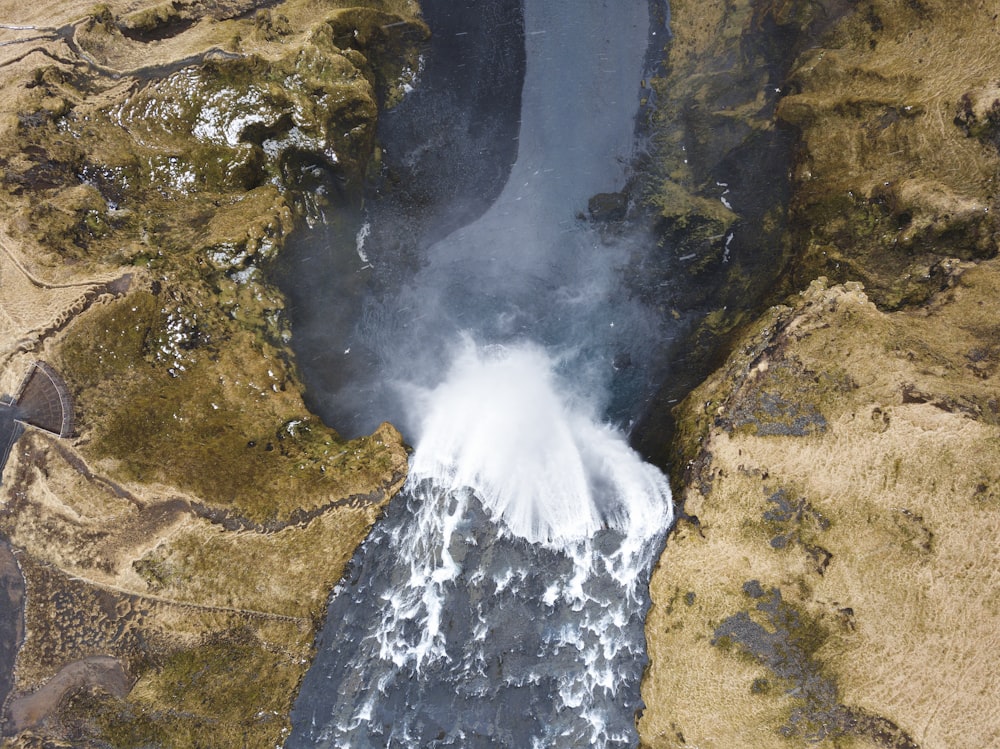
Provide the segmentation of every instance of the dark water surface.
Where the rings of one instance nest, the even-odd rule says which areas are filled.
[[[399,421],[399,412],[386,413],[384,389],[376,374],[384,363],[368,329],[384,308],[399,308],[394,301],[401,285],[421,266],[427,247],[483,214],[502,191],[517,156],[525,56],[521,0],[425,0],[420,6],[433,34],[415,89],[379,120],[379,139],[384,148],[382,174],[370,185],[363,205],[343,217],[293,236],[281,256],[277,279],[287,299],[294,334],[293,345],[303,374],[309,406],[347,437],[370,433],[382,420]]]

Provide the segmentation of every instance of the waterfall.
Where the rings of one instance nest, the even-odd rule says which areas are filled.
[[[479,217],[421,250],[419,268],[395,284],[381,280],[342,351],[364,375],[330,389],[331,398],[363,405],[360,420],[392,417],[415,444],[407,486],[356,554],[333,596],[315,659],[296,702],[288,747],[626,747],[635,746],[649,575],[673,516],[667,479],[629,447],[625,430],[659,372],[655,358],[669,332],[660,314],[631,297],[621,275],[633,252],[648,251],[647,238],[622,231],[610,235],[585,217],[590,196],[623,189],[633,155],[634,128],[647,41],[653,33],[647,0],[524,0],[525,69],[517,159],[501,192]],[[392,265],[392,251],[380,251],[375,219],[365,240],[366,269]]]
[[[510,532],[533,543],[563,545],[591,537],[601,528],[610,528],[630,538],[663,526],[669,502],[669,489],[661,472],[644,462],[629,448],[622,433],[601,422],[584,396],[573,394],[571,384],[560,381],[548,352],[532,344],[478,346],[466,338],[444,381],[433,389],[412,395],[421,420],[410,476],[411,486],[427,481],[447,492],[469,490],[479,498],[495,521],[503,524]]]
[[[558,512],[547,504],[548,496],[516,478],[499,477],[490,507],[452,471],[440,468],[436,452],[430,474],[413,473],[406,488],[356,556],[347,575],[334,594],[318,652],[292,716],[295,730],[286,746],[370,749],[376,747],[630,747],[636,745],[635,716],[640,709],[639,686],[644,665],[644,621],[648,600],[645,586],[672,515],[665,479],[631,453],[621,436],[594,423],[585,456],[612,474],[623,494],[600,481],[582,485],[583,497],[560,488]],[[601,519],[598,508],[590,518],[584,505],[605,488],[618,516]],[[551,464],[549,484],[558,481],[563,465]],[[503,512],[523,501],[531,505],[512,513],[513,523]],[[532,450],[532,438],[510,451]],[[582,456],[569,454],[572,471]],[[516,462],[507,470],[512,477],[520,468]],[[451,391],[450,378],[440,387]]]

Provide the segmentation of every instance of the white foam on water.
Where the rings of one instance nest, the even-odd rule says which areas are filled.
[[[414,522],[403,529],[402,536],[393,540],[409,569],[409,577],[384,595],[383,615],[370,636],[378,643],[379,658],[392,663],[396,669],[412,666],[418,669],[427,662],[434,662],[445,655],[446,640],[441,625],[446,596],[445,588],[461,574],[461,567],[456,564],[449,551],[452,536],[466,509],[467,498],[460,494],[451,497],[450,505],[442,507],[439,503],[428,501],[422,503]],[[420,623],[419,637],[416,641],[405,635],[408,622]]]
[[[398,718],[387,724],[376,706],[388,693],[421,678],[461,692],[470,700],[483,699],[499,687],[531,690],[550,683],[555,720],[545,728],[541,746],[624,747],[634,742],[630,711],[620,714],[609,707],[622,699],[627,706],[639,675],[634,666],[642,657],[642,642],[635,637],[645,582],[670,518],[669,497],[659,489],[647,503],[625,505],[615,529],[573,539],[563,527],[538,536],[541,540],[527,544],[507,528],[502,507],[492,520],[484,516],[470,488],[444,488],[427,480],[411,484],[407,520],[393,525],[372,542],[392,549],[392,583],[380,595],[374,627],[353,657],[351,680],[363,685],[352,708],[338,719],[330,746],[373,746],[382,740],[398,746],[420,746],[419,723]],[[537,656],[524,654],[497,673],[496,664],[518,648],[511,632],[495,629],[498,598],[522,606],[533,596],[553,618],[552,626],[537,628]],[[470,550],[480,546],[471,517],[489,524],[482,537],[523,549],[507,566],[503,557],[488,556],[467,567]],[[471,617],[462,642],[457,644],[450,632],[456,618]],[[546,566],[523,565],[535,548]],[[640,519],[628,514],[638,506],[648,514]],[[583,497],[596,505],[594,488]],[[588,524],[570,526],[581,534]]]
[[[409,669],[416,673],[449,661],[447,635],[442,619],[456,585],[491,586],[495,597],[527,583],[530,570],[518,568],[464,569],[452,546],[476,543],[459,529],[475,495],[502,533],[557,552],[573,563],[543,587],[538,602],[551,610],[577,611],[578,620],[553,629],[539,646],[546,652],[573,652],[580,667],[559,675],[556,700],[565,708],[576,712],[588,725],[590,746],[618,746],[629,731],[610,726],[600,704],[619,693],[622,664],[641,656],[641,647],[628,632],[630,619],[640,608],[644,585],[659,543],[674,517],[668,485],[663,474],[640,459],[620,432],[600,422],[557,369],[561,360],[534,344],[480,347],[467,338],[458,349],[452,366],[439,386],[421,391],[414,400],[423,411],[416,449],[412,457],[408,490],[416,499],[414,519],[393,534],[392,545],[408,573],[387,597],[375,634],[379,656],[399,679]],[[484,678],[491,630],[488,604],[484,598],[473,613],[476,618],[460,661],[446,666],[468,679]],[[505,682],[519,687],[540,683],[547,671],[541,651],[539,668],[506,675]],[[597,593],[594,584],[599,579],[615,581],[616,594]],[[370,702],[355,712],[349,729],[370,718]],[[600,541],[603,529],[614,531],[614,544]]]
[[[541,347],[530,343],[482,347],[465,338],[444,381],[418,397],[418,438],[410,469],[411,486],[428,479],[443,490],[471,490],[511,533],[532,542],[566,549],[607,527],[625,534],[626,541],[616,553],[620,564],[611,564],[627,575],[630,560],[648,538],[670,525],[672,514],[669,486],[661,471],[646,463],[628,445],[622,432],[602,423],[556,369],[558,361]]]

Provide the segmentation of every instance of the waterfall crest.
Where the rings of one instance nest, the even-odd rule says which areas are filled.
[[[411,462],[411,485],[428,479],[444,490],[470,489],[511,533],[534,543],[562,545],[589,537],[602,528],[611,528],[629,537],[668,525],[671,519],[670,492],[664,475],[646,463],[627,445],[623,433],[601,422],[582,395],[574,394],[572,384],[556,372],[557,360],[543,348],[529,343],[480,347],[465,338],[444,381],[414,398],[419,407],[417,448]]]

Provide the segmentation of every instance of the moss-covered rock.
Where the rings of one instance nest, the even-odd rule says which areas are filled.
[[[806,24],[810,46],[789,44],[773,98],[766,87],[756,122],[793,134],[787,213],[776,212],[778,233],[762,251],[776,266],[755,280],[727,279],[728,293],[765,286],[761,299],[783,302],[761,312],[716,310],[707,314],[695,341],[718,347],[718,332],[738,330],[724,362],[675,410],[674,483],[684,510],[650,583],[653,605],[646,625],[651,661],[642,689],[647,708],[639,724],[643,747],[857,746],[934,747],[992,744],[1000,730],[987,705],[998,697],[982,657],[992,646],[999,608],[982,594],[997,562],[993,548],[1000,442],[995,367],[997,265],[995,211],[997,161],[995,66],[1000,57],[989,9],[927,1],[878,0],[867,3],[731,3],[703,12],[675,2],[671,58],[705,48],[729,49],[759,23],[776,32],[788,18]],[[680,132],[669,174],[682,185],[698,162],[710,165],[731,147],[735,125],[711,123],[706,110],[672,116],[704,133],[705,145],[689,151]],[[760,84],[729,94],[730,102],[753,97]]]
[[[650,80],[650,123],[654,136],[653,162],[645,197],[657,215],[662,247],[677,259],[671,270],[691,275],[693,291],[678,303],[688,308],[714,304],[733,308],[730,317],[743,309],[752,309],[767,292],[784,260],[785,244],[781,242],[788,194],[788,171],[795,134],[778,123],[773,115],[798,51],[812,44],[842,10],[833,3],[782,2],[671,2],[671,36],[665,48],[663,75]]]
[[[991,744],[1000,728],[986,705],[997,697],[982,657],[1000,612],[992,598],[980,595],[998,562],[992,539],[998,516],[988,497],[1000,474],[1000,424],[994,392],[996,356],[983,343],[996,337],[995,308],[1000,266],[990,261],[954,274],[926,309],[887,314],[879,311],[858,285],[828,287],[817,281],[791,306],[773,309],[741,339],[727,363],[678,407],[687,470],[681,483],[684,517],[671,535],[651,584],[653,604],[646,626],[652,662],[642,689],[647,709],[639,725],[644,747],[869,746],[924,747]],[[791,412],[766,407],[777,402],[805,417],[802,430]]]
[[[7,467],[0,503],[0,531],[17,550],[26,585],[25,630],[4,723],[5,746],[273,746],[279,743],[329,595],[358,543],[406,476],[407,451],[397,430],[385,424],[371,436],[347,442],[306,410],[291,350],[283,297],[268,280],[268,270],[297,224],[356,200],[374,157],[378,109],[411,83],[418,43],[428,32],[410,0],[380,0],[361,7],[305,2],[193,2],[64,4],[57,10],[6,3],[0,76],[4,113],[0,125],[0,297],[2,388],[11,393],[29,357],[45,357],[63,373],[76,402],[77,432],[69,442],[34,433],[22,436]]]
[[[650,82],[655,151],[645,197],[657,215],[664,260],[646,264],[637,287],[658,306],[697,316],[693,330],[676,349],[685,364],[638,431],[642,450],[654,456],[663,454],[646,434],[669,434],[674,424],[658,415],[719,363],[718,352],[732,345],[731,337],[769,305],[800,291],[820,275],[837,282],[861,281],[874,302],[887,310],[921,303],[946,285],[953,262],[991,258],[997,251],[996,178],[998,167],[993,63],[1000,53],[993,38],[981,33],[994,22],[986,7],[957,10],[946,2],[891,0],[858,4],[835,1],[741,2],[671,3],[671,28],[663,76]],[[681,292],[669,282],[679,273],[689,277]]]
[[[686,334],[673,343],[673,358],[679,364],[636,430],[637,443],[644,453],[658,460],[668,460],[665,447],[675,426],[669,415],[670,407],[721,362],[718,352],[727,350],[735,334],[765,308],[793,289],[774,290],[796,249],[788,227],[798,131],[776,116],[776,110],[790,91],[788,80],[798,55],[820,43],[850,8],[838,0],[774,2],[751,0],[678,1],[670,3],[671,36],[666,44],[662,74],[648,82],[649,126],[652,132],[650,162],[641,179],[646,206],[652,210],[661,253],[645,263],[633,285],[648,303],[691,321]]]
[[[795,249],[789,282],[798,287],[820,274],[835,280],[861,280],[875,302],[888,309],[921,302],[941,288],[947,276],[940,264],[949,258],[984,259],[996,254],[996,177],[998,161],[990,123],[995,82],[991,64],[1000,54],[996,41],[980,32],[994,22],[986,8],[955,8],[952,4],[932,1],[913,3],[884,0],[868,3],[834,29],[819,46],[798,58],[777,111],[778,119],[799,129],[800,141],[795,165],[790,238]]]

